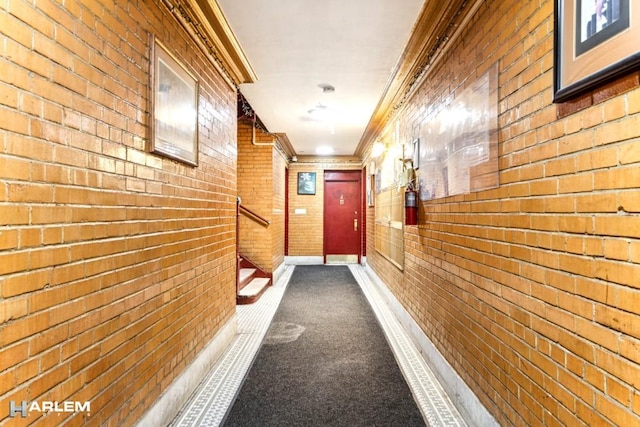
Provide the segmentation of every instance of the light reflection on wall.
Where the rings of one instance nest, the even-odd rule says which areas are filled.
[[[497,111],[498,107],[497,86],[497,63],[463,91],[449,104],[432,117],[427,118],[421,125],[420,136],[420,158],[418,174],[420,196],[421,200],[425,200],[478,191],[498,186]]]

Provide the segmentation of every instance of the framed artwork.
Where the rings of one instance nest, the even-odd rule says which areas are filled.
[[[376,167],[374,162],[370,162],[366,167],[366,186],[367,206],[371,207],[374,206],[374,202],[375,176]]]
[[[316,195],[316,172],[298,172],[298,188],[297,193],[300,195]]]
[[[151,35],[151,77],[150,112],[151,112],[149,145],[150,151],[195,166],[198,161],[198,80],[159,42]]]
[[[375,189],[376,181],[375,183],[376,175],[370,175],[367,179],[367,206],[372,207],[374,206],[375,196]]]
[[[631,0],[555,0],[554,63],[554,102],[562,102],[584,93],[606,82],[619,77],[640,66],[640,8],[631,6]]]

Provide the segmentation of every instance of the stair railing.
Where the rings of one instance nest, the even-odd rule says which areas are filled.
[[[239,292],[240,278],[240,265],[241,259],[239,249],[239,235],[240,231],[239,224],[240,223],[239,218],[240,213],[260,224],[264,227],[268,227],[271,223],[271,221],[263,217],[250,209],[246,207],[241,204],[241,199],[238,195],[237,199],[236,214],[236,284],[236,296]]]
[[[239,203],[238,205],[239,209],[239,212],[242,213],[249,218],[262,225],[266,227],[270,225],[271,221],[261,216],[248,208],[244,206]]]

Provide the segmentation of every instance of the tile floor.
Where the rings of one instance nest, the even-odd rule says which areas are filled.
[[[238,334],[234,340],[215,366],[207,375],[170,425],[174,427],[211,427],[220,425],[233,402],[252,363],[285,291],[295,266],[287,265],[284,272],[276,284],[270,287],[255,304],[237,306]],[[427,423],[432,427],[443,426],[466,426],[465,422],[451,402],[398,321],[388,308],[361,266],[351,263],[349,267],[365,294],[378,318],[401,368]]]

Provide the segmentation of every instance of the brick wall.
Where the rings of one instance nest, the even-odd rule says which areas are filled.
[[[314,164],[290,163],[289,168],[289,228],[288,251],[289,256],[323,256],[323,202],[324,198],[323,171],[322,165]],[[316,195],[297,195],[297,188],[298,172],[316,172]]]
[[[283,154],[279,150],[274,149],[272,154],[273,170],[272,174],[273,178],[273,207],[271,231],[273,236],[272,243],[272,263],[274,271],[279,266],[284,263],[285,245],[285,209],[286,187],[285,178],[286,174],[287,162]]]
[[[238,125],[238,194],[241,198],[242,205],[269,221],[273,221],[274,200],[273,195],[274,184],[273,157],[274,145],[268,145],[274,142],[274,137],[257,129],[253,132],[251,123],[241,121]],[[270,273],[273,269],[272,258],[272,243],[274,238],[271,225],[267,227],[241,214],[239,225],[239,251],[247,258]],[[253,145],[253,139],[256,143],[264,145]]]
[[[213,66],[161,3],[117,0],[112,2],[33,2],[13,1],[0,4],[3,35],[0,81],[0,246],[0,421],[12,425],[56,423],[130,425],[139,418],[235,312],[236,93],[215,70]],[[199,79],[199,166],[194,168],[147,152],[150,31]],[[91,401],[91,415],[54,415],[38,420],[36,414],[7,421],[9,401]]]
[[[284,239],[285,173],[287,166],[287,162],[284,156],[274,143],[275,137],[258,129],[253,130],[250,122],[239,122],[238,127],[238,194],[242,200],[241,204],[272,223],[266,227],[244,215],[240,215],[240,233],[239,244],[240,252],[247,258],[268,272],[272,272],[284,262]]]
[[[274,143],[274,136],[255,128],[255,136],[250,123],[241,121],[238,125],[238,192],[244,206],[271,222],[270,226],[265,226],[244,215],[240,216],[239,248],[242,254],[267,272],[274,272],[284,261],[285,189],[285,174],[287,162],[284,156]]]
[[[499,62],[499,142],[500,188],[421,203],[419,226],[405,228],[405,271],[398,270],[376,253],[372,209],[368,209],[368,261],[408,310],[434,344],[502,425],[640,425],[640,178],[640,96],[638,71],[564,106],[552,104],[553,42],[553,0],[527,1],[506,0],[485,2],[441,61],[384,132],[392,132],[397,119],[403,132],[409,136],[421,111],[447,101],[495,61]]]
[[[352,170],[361,168],[360,162],[342,161],[329,161],[318,158],[314,161],[302,161],[289,164],[289,240],[288,255],[293,256],[323,256],[323,251],[324,179],[324,170]],[[297,194],[297,181],[299,172],[316,172],[316,195]],[[296,209],[307,211],[296,215]]]

